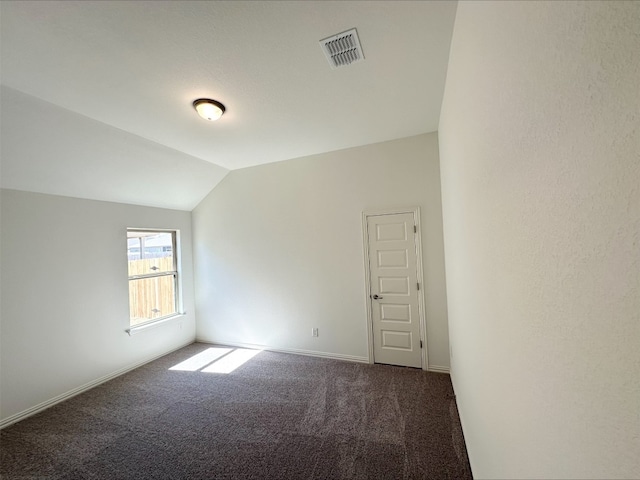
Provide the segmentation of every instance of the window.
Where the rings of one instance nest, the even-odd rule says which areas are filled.
[[[177,314],[178,308],[178,277],[176,251],[176,231],[145,230],[139,229],[127,229],[127,244],[129,289],[130,323],[131,327],[166,318]]]

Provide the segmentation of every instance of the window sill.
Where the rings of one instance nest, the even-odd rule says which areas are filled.
[[[186,312],[182,312],[159,320],[138,325],[131,327],[125,330],[129,335],[129,336],[140,333],[147,330],[164,324],[186,315]]]

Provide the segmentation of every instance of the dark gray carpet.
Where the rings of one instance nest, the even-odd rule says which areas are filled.
[[[471,475],[449,376],[393,366],[368,365],[263,351],[230,374],[172,371],[169,367],[213,346],[195,343],[0,431],[0,479],[349,479],[471,479]]]

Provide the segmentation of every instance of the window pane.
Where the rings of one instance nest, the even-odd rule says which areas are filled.
[[[165,275],[163,276],[131,280],[129,281],[130,321],[131,326],[154,319],[167,316],[176,313],[175,298],[175,283],[173,275]]]
[[[129,263],[128,261],[129,276],[175,271],[173,253],[174,237],[174,232],[155,232],[127,231],[127,238],[128,243],[127,248]]]

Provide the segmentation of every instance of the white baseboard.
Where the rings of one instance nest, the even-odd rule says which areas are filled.
[[[112,379],[117,377],[168,354],[192,344],[192,340],[187,343],[163,353],[144,360],[133,365],[121,369],[80,386],[25,410],[1,420],[0,421],[0,429],[1,429],[42,411],[59,403],[93,388]]]
[[[215,341],[201,338],[196,338],[196,342],[242,348],[257,349],[282,353],[288,353],[309,356],[355,362],[360,363],[369,363],[369,359],[365,357],[316,351],[288,348],[280,348],[263,345],[238,342],[232,342],[219,340]]]
[[[46,401],[1,420],[0,421],[0,429],[1,429],[42,411],[54,405],[73,397],[110,380],[117,377],[179,349],[183,348],[193,343],[193,340],[189,342],[163,353],[144,360],[135,364],[121,369],[80,386]],[[203,343],[224,345],[242,348],[258,349],[276,352],[294,354],[362,363],[369,363],[369,359],[365,357],[308,350],[288,348],[280,348],[263,345],[237,342],[220,341],[216,341],[200,338],[196,338],[195,342]],[[430,365],[428,371],[442,373],[449,373],[449,367]]]
[[[438,373],[445,373],[449,374],[450,373],[450,369],[449,367],[433,365],[429,365],[428,371]]]

